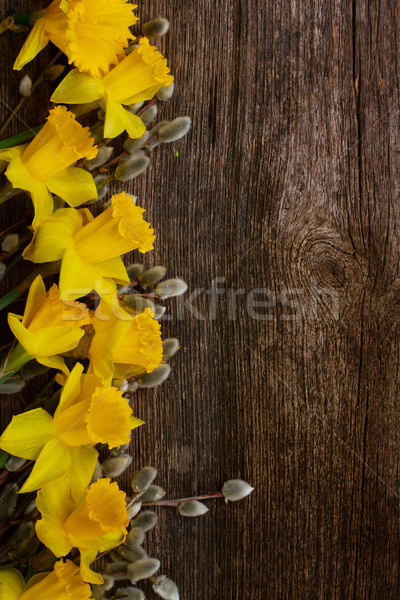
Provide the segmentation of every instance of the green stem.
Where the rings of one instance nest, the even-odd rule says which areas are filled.
[[[17,371],[13,371],[9,373],[7,373],[0,378],[0,385],[4,383],[10,379],[16,372]]]
[[[23,143],[31,139],[42,129],[43,125],[39,125],[30,129],[0,141],[0,149],[12,147]]]
[[[21,295],[21,291],[17,288],[15,288],[9,292],[4,296],[0,299],[0,311],[8,306],[16,299]]]

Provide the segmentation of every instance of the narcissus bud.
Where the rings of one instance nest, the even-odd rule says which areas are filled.
[[[129,111],[135,114],[144,106],[145,101],[139,101],[141,102],[134,103],[129,105]],[[130,48],[135,49],[139,46],[135,45],[132,45],[128,47]]]
[[[98,461],[97,460],[93,475],[91,480],[92,482],[93,483],[99,479],[103,477],[103,471],[101,463]]]
[[[157,475],[157,469],[150,466],[146,466],[136,473],[133,477],[131,483],[132,488],[134,493],[139,493],[147,489],[153,482]]]
[[[145,143],[149,137],[149,132],[146,130],[143,135],[139,138],[133,139],[128,137],[125,141],[123,145],[124,150],[130,154],[132,154],[139,150]]]
[[[5,468],[10,472],[14,472],[16,471],[20,468],[26,463],[26,459],[14,456],[11,456],[7,461]]]
[[[143,298],[143,297],[137,294],[127,294],[123,299],[121,303],[124,309],[128,308],[137,313],[141,313],[146,308],[151,308],[154,312],[154,304],[151,300],[147,298]]]
[[[27,97],[31,94],[32,86],[32,81],[29,75],[25,75],[22,79],[19,86],[19,92],[23,97]]]
[[[157,286],[155,290],[158,296],[162,299],[166,299],[172,297],[183,295],[187,291],[188,287],[187,283],[183,280],[179,278],[175,278],[160,282]]]
[[[151,388],[162,384],[169,376],[171,371],[171,366],[167,363],[162,363],[155,369],[151,373],[147,373],[137,378],[137,382],[140,388]]]
[[[174,356],[178,350],[180,346],[179,344],[179,340],[176,338],[167,338],[162,341],[163,354],[163,358],[165,361]]]
[[[108,563],[106,566],[106,572],[110,574],[111,576],[114,574],[126,573],[128,565],[128,561],[119,560],[121,561],[116,561]]]
[[[222,489],[222,493],[225,498],[226,502],[231,501],[238,501],[244,498],[250,494],[254,489],[246,482],[242,480],[238,479],[232,479],[225,482]]]
[[[94,181],[96,185],[98,196],[98,200],[102,199],[108,194],[109,190],[109,186],[106,184],[103,185],[103,182],[109,177],[105,174],[99,174],[94,176]]]
[[[156,513],[152,511],[141,511],[132,521],[132,525],[135,529],[138,528],[143,531],[146,532],[153,528],[156,525],[158,518]]]
[[[155,312],[154,319],[157,320],[161,320],[164,315],[166,311],[166,307],[161,305],[156,304],[155,307]]]
[[[18,248],[20,239],[18,234],[17,233],[13,233],[5,236],[1,244],[1,247],[3,251],[8,253],[12,252]]]
[[[196,500],[188,500],[181,503],[178,508],[179,511],[182,516],[190,517],[194,517],[201,516],[208,512],[208,507],[204,504]]]
[[[104,123],[100,121],[97,121],[90,129],[90,133],[93,138],[94,138],[94,143],[98,144],[97,143],[104,139]]]
[[[3,383],[0,384],[0,394],[10,395],[18,393],[24,388],[26,383],[24,379],[18,375],[11,378]]]
[[[142,173],[149,167],[150,160],[143,152],[138,152],[134,154],[120,160],[114,174],[115,179],[122,181],[128,181],[135,178]]]
[[[165,600],[179,600],[179,592],[176,584],[170,579],[166,575],[161,575],[156,578],[156,580],[153,585],[153,589],[155,593]]]
[[[151,502],[155,502],[159,500],[165,496],[166,492],[164,489],[157,485],[153,484],[151,485],[150,485],[146,492],[141,497],[142,502],[145,503]]]
[[[142,546],[130,547],[124,545],[120,547],[121,553],[127,561],[132,563],[145,558],[149,558],[146,552]]]
[[[102,466],[104,473],[107,477],[114,478],[120,476],[129,466],[132,462],[133,458],[128,454],[122,454],[118,456],[113,456],[106,459],[102,464]]]
[[[130,280],[132,281],[136,281],[141,273],[143,273],[144,269],[144,265],[139,263],[134,263],[132,264],[127,266],[126,269]]]
[[[84,165],[89,171],[93,171],[109,161],[113,155],[114,149],[113,147],[104,145],[104,146],[99,147],[96,157],[91,160],[85,160]]]
[[[141,509],[142,504],[141,500],[136,502],[127,504],[127,515],[129,519],[131,519],[136,516]]]
[[[110,589],[114,586],[114,582],[113,578],[106,574],[103,574],[103,584],[93,585],[93,590],[106,592],[107,591],[112,590]]]
[[[139,546],[143,543],[145,530],[135,526],[133,526],[133,527],[129,532],[125,540],[125,546],[129,548],[133,548]]]
[[[156,18],[151,21],[144,24],[143,29],[143,33],[149,40],[153,40],[164,35],[168,32],[169,28],[169,21],[164,18]]]
[[[158,265],[146,270],[141,274],[140,274],[138,278],[140,285],[144,288],[154,285],[161,281],[165,275],[167,271],[166,267]]]
[[[116,591],[116,598],[122,598],[125,600],[145,600],[145,595],[143,591],[136,587],[128,587],[124,588],[118,588]]]
[[[135,583],[140,580],[149,578],[159,569],[160,565],[160,561],[155,558],[146,558],[137,561],[133,564],[129,564],[127,572],[128,576],[132,583]]]
[[[156,104],[153,104],[147,108],[140,116],[141,120],[147,128],[150,124],[156,117],[158,113],[158,109]]]
[[[172,82],[169,86],[165,87],[164,86],[160,88],[156,95],[157,99],[162,100],[160,101],[165,101],[171,98],[174,92],[174,82]]]
[[[157,134],[160,141],[164,143],[170,143],[178,140],[185,136],[189,132],[191,125],[191,121],[190,117],[186,116],[181,116],[166,124],[159,128]]]

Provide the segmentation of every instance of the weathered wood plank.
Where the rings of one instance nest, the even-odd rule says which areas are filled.
[[[203,290],[192,302],[204,321],[171,302],[173,319],[164,323],[165,335],[177,335],[183,344],[170,380],[154,392],[142,392],[132,401],[137,415],[148,422],[134,439],[138,466],[150,463],[160,468],[160,481],[173,497],[214,490],[233,475],[249,480],[257,491],[240,505],[215,505],[202,520],[184,520],[169,509],[160,512],[160,528],[151,536],[150,553],[162,556],[162,570],[178,582],[183,598],[360,599],[397,597],[399,589],[399,236],[399,73],[398,69],[399,17],[395,3],[383,0],[296,3],[284,1],[198,2],[147,0],[138,7],[142,22],[157,14],[171,19],[171,31],[161,43],[176,75],[178,91],[172,102],[159,108],[161,118],[190,113],[194,128],[186,140],[155,150],[149,172],[133,186],[158,232],[158,245],[145,265],[165,264],[171,272],[188,280],[191,292]],[[9,35],[0,38],[3,65],[1,99],[14,106],[20,76],[9,72],[21,38]],[[42,95],[20,113],[29,126],[47,106]],[[245,307],[255,289],[270,290],[252,297],[269,305],[254,308],[257,318]],[[214,279],[224,277],[214,310],[210,290]],[[37,74],[46,61],[45,52],[28,71]],[[24,266],[13,271],[13,283],[20,281]],[[17,209],[6,207],[9,220],[24,204],[19,200]],[[19,2],[18,10],[36,3]],[[16,121],[10,131],[21,130]]]

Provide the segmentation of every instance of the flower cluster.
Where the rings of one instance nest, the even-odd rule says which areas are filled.
[[[90,568],[99,552],[105,552],[125,542],[129,520],[124,492],[108,477],[95,477],[100,448],[107,446],[110,450],[128,445],[133,430],[144,423],[134,415],[124,392],[166,364],[156,306],[144,296],[134,306],[128,297],[139,284],[126,269],[122,256],[134,250],[144,255],[153,249],[156,235],[135,198],[125,191],[116,193],[93,214],[87,205],[102,199],[98,168],[105,164],[113,151],[106,143],[126,131],[131,141],[144,136],[148,119],[137,114],[139,104],[152,100],[162,87],[167,88],[174,82],[165,59],[147,37],[141,37],[135,47],[127,47],[135,39],[129,28],[137,21],[134,5],[122,0],[54,0],[47,8],[28,15],[27,24],[33,27],[13,66],[21,70],[50,40],[66,55],[73,68],[55,90],[51,100],[56,103],[32,140],[2,148],[0,158],[9,190],[3,200],[23,190],[31,196],[34,215],[30,226],[31,238],[22,253],[22,258],[36,265],[36,276],[31,278],[23,315],[8,313],[8,324],[15,338],[1,368],[0,385],[14,381],[35,361],[46,368],[57,369],[56,381],[61,387],[55,407],[39,404],[14,417],[0,438],[1,451],[31,462],[20,493],[37,493],[36,508],[41,517],[36,520],[36,536],[57,557],[66,557],[75,547],[80,553],[79,566],[59,560],[52,571],[26,582],[16,569],[0,570],[0,596],[10,598],[89,598],[91,591],[87,583],[102,584],[102,576]],[[84,104],[82,113],[104,110],[100,136],[94,133],[99,123],[90,128],[79,123],[77,114],[61,104]],[[45,286],[49,263],[59,275],[57,284]],[[26,16],[14,15],[15,23],[26,21]],[[146,271],[136,265],[137,278]]]
[[[45,9],[13,16],[13,24],[33,27],[15,62],[14,69],[21,69],[50,41],[64,53],[73,67],[58,84],[50,99],[54,104],[43,124],[0,143],[0,167],[4,173],[4,185],[0,192],[0,204],[22,191],[29,193],[32,209],[24,239],[13,233],[1,245],[6,257],[17,251],[35,270],[27,279],[0,300],[0,310],[27,291],[24,310],[8,313],[8,325],[14,337],[3,357],[0,372],[0,393],[20,392],[27,381],[51,368],[55,376],[21,414],[15,415],[0,437],[0,487],[15,472],[20,474],[3,489],[0,499],[0,522],[12,536],[1,555],[0,599],[101,600],[116,582],[127,578],[132,585],[113,596],[141,600],[145,599],[136,582],[149,578],[156,594],[165,600],[180,600],[177,585],[165,575],[154,576],[161,563],[148,555],[142,546],[145,534],[157,523],[157,514],[141,507],[160,505],[175,506],[183,517],[198,517],[209,510],[200,500],[222,498],[233,502],[249,495],[253,489],[243,480],[229,480],[219,492],[177,500],[163,500],[164,490],[153,483],[158,471],[147,466],[134,474],[129,498],[114,480],[133,462],[128,449],[134,430],[144,424],[129,405],[130,395],[138,389],[158,386],[170,375],[169,359],[180,349],[177,338],[162,339],[160,321],[166,309],[158,301],[183,294],[188,287],[181,278],[165,279],[166,268],[160,265],[145,269],[138,261],[125,267],[123,256],[133,251],[142,256],[153,250],[156,236],[136,198],[125,190],[109,194],[112,181],[128,182],[144,171],[150,162],[148,152],[161,143],[175,142],[189,132],[191,120],[184,116],[150,126],[157,114],[157,101],[169,100],[175,88],[166,60],[151,42],[169,29],[166,19],[155,19],[143,27],[144,36],[136,41],[129,28],[136,22],[135,6],[124,0],[55,0]],[[52,64],[45,73],[49,81],[61,77],[65,66]],[[123,152],[113,159],[113,139],[125,135]],[[41,77],[31,86],[26,78],[21,90],[26,98],[45,77]],[[91,127],[83,126],[77,118],[85,113],[93,117]],[[106,554],[109,562],[101,574],[96,560]],[[0,278],[6,267],[0,260]],[[57,281],[45,282],[52,275]]]

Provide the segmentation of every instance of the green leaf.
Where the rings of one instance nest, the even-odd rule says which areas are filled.
[[[9,457],[8,453],[2,450],[0,450],[0,468],[4,467]]]

